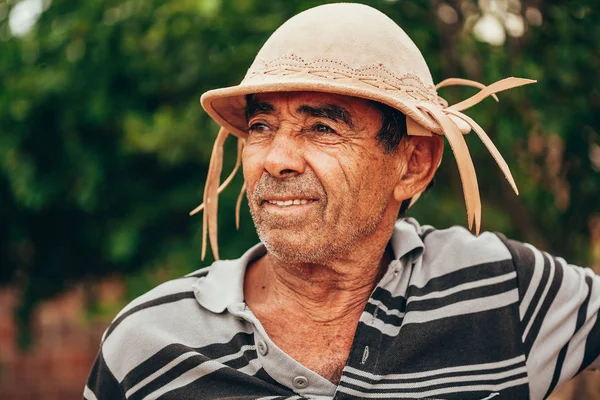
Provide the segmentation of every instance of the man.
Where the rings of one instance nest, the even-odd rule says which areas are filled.
[[[162,285],[127,305],[107,330],[83,397],[87,399],[298,398],[434,398],[439,399],[542,398],[596,360],[600,354],[600,279],[590,271],[570,265],[533,248],[490,233],[479,234],[480,204],[474,170],[462,134],[473,128],[491,151],[511,183],[510,171],[483,130],[461,111],[493,93],[531,82],[512,78],[483,88],[477,96],[450,107],[438,97],[421,53],[399,27],[378,11],[358,4],[335,4],[313,8],[290,19],[267,40],[241,85],[204,93],[201,104],[223,128],[216,139],[205,191],[204,225],[217,259],[216,210],[224,140],[230,132],[237,136],[250,210],[261,241],[237,260],[215,262],[211,267]],[[475,224],[475,235],[462,228],[439,230],[397,217],[429,185],[440,162],[443,149],[442,135],[447,137],[456,156],[464,187],[469,225]],[[444,84],[465,83],[482,87],[472,82],[453,80]]]

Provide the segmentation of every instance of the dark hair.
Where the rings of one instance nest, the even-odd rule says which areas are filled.
[[[382,125],[377,135],[377,139],[383,147],[384,151],[389,154],[395,151],[403,137],[407,135],[406,116],[400,111],[385,104],[373,101],[372,104],[381,114],[382,120]],[[402,200],[398,217],[404,216],[409,207],[412,198]]]
[[[382,146],[385,152],[389,154],[396,150],[402,138],[407,135],[406,116],[400,111],[385,104],[373,101],[370,103],[381,113],[382,119],[382,126],[377,134],[377,138]]]

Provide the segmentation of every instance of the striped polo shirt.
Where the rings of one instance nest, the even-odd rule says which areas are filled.
[[[571,265],[534,248],[486,231],[478,237],[459,227],[441,230],[419,225],[413,218],[397,221],[390,243],[395,257],[372,293],[360,318],[350,353],[339,384],[334,384],[305,367],[278,348],[244,301],[243,284],[247,265],[267,252],[261,243],[236,260],[221,261],[182,278],[166,282],[130,303],[116,317],[103,336],[101,347],[84,392],[84,399],[354,399],[361,398],[404,399],[543,399],[561,384],[587,367],[600,364],[600,279],[591,270]]]

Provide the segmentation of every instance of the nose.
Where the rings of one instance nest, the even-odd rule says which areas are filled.
[[[305,161],[300,152],[297,144],[294,139],[288,135],[282,134],[277,134],[272,141],[268,152],[264,161],[264,167],[267,172],[274,177],[281,179],[302,174],[305,170],[306,165]]]

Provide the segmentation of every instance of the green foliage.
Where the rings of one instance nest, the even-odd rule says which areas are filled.
[[[205,174],[217,127],[202,110],[198,98],[206,90],[238,83],[268,35],[289,17],[322,1],[198,0],[115,0],[78,2],[55,0],[25,37],[11,37],[7,16],[15,2],[0,5],[0,282],[19,285],[23,297],[17,315],[24,328],[37,301],[55,295],[80,279],[88,281],[110,274],[125,275],[131,297],[166,279],[189,272],[212,262],[199,262],[200,218],[187,215],[201,200]],[[566,6],[546,4],[542,9],[543,25],[528,27],[523,38],[510,38],[500,48],[476,41],[471,33],[473,1],[449,2],[459,12],[457,23],[443,23],[436,12],[441,1],[367,1],[387,14],[408,32],[428,59],[435,82],[454,75],[489,83],[507,76],[538,78],[539,84],[502,93],[499,105],[489,100],[467,112],[487,130],[511,166],[522,195],[517,199],[474,134],[468,138],[477,170],[484,203],[483,226],[530,242],[582,264],[592,264],[589,219],[600,212],[600,184],[598,164],[591,161],[600,144],[600,27],[596,0],[580,1]],[[442,227],[466,222],[455,162],[448,151],[432,190],[409,212],[423,222]],[[242,212],[241,230],[235,233],[233,211],[241,176],[237,178],[221,199],[220,226],[221,253],[224,258],[236,257],[258,240],[247,211]],[[473,89],[441,89],[440,94],[452,103],[473,94]],[[226,159],[225,171],[233,167],[235,143],[227,143],[230,157]]]

